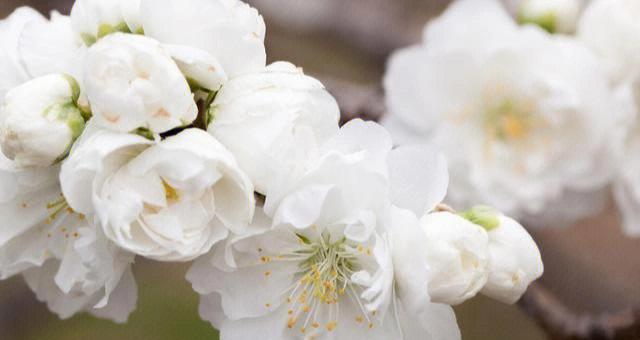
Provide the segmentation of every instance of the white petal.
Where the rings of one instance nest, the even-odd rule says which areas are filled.
[[[223,84],[227,82],[227,77],[222,67],[216,58],[204,51],[194,48],[178,45],[164,45],[165,49],[169,52],[187,79],[204,88],[211,91],[218,91]]]
[[[106,173],[114,171],[125,163],[133,155],[137,154],[153,142],[135,134],[125,134],[98,129],[94,127],[88,127],[68,158],[63,163],[60,175],[62,190],[70,206],[76,211],[88,215],[94,212],[93,201],[94,180],[99,173]]]
[[[525,292],[530,283],[542,276],[544,268],[538,248],[534,241],[525,229],[517,222],[505,216],[500,216],[500,226],[489,231],[490,242],[489,249],[491,256],[488,281],[481,293],[505,303],[515,303]]]
[[[449,177],[445,157],[427,146],[404,146],[393,150],[388,158],[391,187],[391,200],[397,206],[411,210],[419,216],[434,209],[436,205],[442,202],[447,192]]]
[[[261,70],[266,65],[266,54],[264,46],[265,25],[263,20],[256,10],[240,1],[206,0],[188,0],[177,2],[170,0],[142,0],[141,7],[143,27],[146,35],[167,44],[181,44],[204,50],[209,53],[220,61],[226,73],[231,77]]]

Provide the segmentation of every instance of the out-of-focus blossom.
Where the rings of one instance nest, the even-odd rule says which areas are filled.
[[[596,56],[589,50],[578,43],[562,36],[552,36],[533,26],[518,27],[496,0],[461,0],[455,2],[442,16],[426,27],[424,45],[411,47],[395,54],[390,61],[385,83],[390,114],[385,122],[398,144],[413,142],[427,143],[441,149],[447,158],[451,175],[451,180],[448,200],[456,207],[469,207],[477,202],[483,202],[520,219],[526,218],[533,225],[565,224],[600,210],[604,195],[597,195],[605,189],[614,172],[620,149],[621,137],[619,132],[624,110],[618,110],[617,97],[608,85],[608,79]],[[553,209],[559,213],[546,214]]]
[[[636,56],[640,53],[640,3],[636,1],[618,0],[603,1],[594,0],[585,11],[579,25],[578,38],[598,55],[606,66],[609,72],[611,86],[615,88],[619,95],[631,102],[628,106],[633,116],[625,127],[626,135],[623,150],[624,158],[619,167],[618,175],[614,184],[615,197],[623,217],[623,225],[626,232],[633,236],[640,236],[640,177],[638,173],[640,169],[640,159],[637,155],[640,150],[640,123],[639,119],[640,99],[640,62]]]
[[[17,166],[25,167],[32,166],[49,166],[63,159],[68,153],[75,139],[79,137],[84,128],[85,120],[81,111],[76,104],[80,92],[78,84],[75,79],[70,76],[58,74],[54,74],[32,80],[10,91],[7,95],[0,110],[0,145],[5,156],[14,161]]]
[[[226,238],[230,231],[242,234],[252,217],[254,207],[253,188],[250,181],[238,167],[232,155],[212,137],[204,131],[196,129],[188,129],[157,143],[136,135],[97,130],[85,134],[62,167],[61,179],[63,190],[71,207],[77,211],[87,214],[96,214],[107,237],[124,249],[136,254],[162,261],[188,261],[208,252],[215,243]]]
[[[632,0],[593,0],[586,9],[579,23],[578,38],[601,57],[608,69],[615,83],[621,83],[627,81],[633,81],[640,76],[640,62],[637,57],[640,52],[640,21],[640,2]]]
[[[268,66],[263,72],[250,74],[234,78],[221,89],[208,111],[209,119],[208,131],[230,149],[243,169],[250,176],[258,192],[266,194],[279,174],[288,172],[303,163],[325,142],[337,132],[340,113],[335,99],[327,92],[322,84],[314,78],[304,75],[302,71],[289,63],[280,62]]]
[[[84,66],[84,86],[94,119],[98,125],[118,131],[127,132],[142,128],[158,133],[165,132],[174,128],[187,125],[194,121],[198,112],[196,104],[187,82],[180,70],[167,51],[155,40],[145,37],[131,34],[115,33],[100,40],[88,50]]]

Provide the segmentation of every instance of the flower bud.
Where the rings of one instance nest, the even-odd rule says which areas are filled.
[[[15,164],[22,167],[37,166],[43,167],[52,165],[66,157],[74,141],[82,133],[85,123],[82,111],[75,105],[79,95],[79,87],[75,79],[69,76],[60,74],[53,74],[32,80],[12,90],[7,94],[0,113],[0,140],[3,152],[7,158],[14,160]]]
[[[454,305],[461,303],[473,297],[480,291],[487,281],[488,249],[488,235],[482,228],[458,215],[448,212],[438,212],[425,215],[421,220],[421,224],[426,236],[428,244],[426,248],[429,266],[432,272],[429,284],[429,293],[433,302]]]
[[[575,32],[580,15],[584,0],[525,0],[520,3],[518,14],[518,18],[521,23],[529,23],[537,25],[551,33],[571,33]]]
[[[541,276],[543,272],[543,265],[538,247],[525,229],[516,221],[503,215],[498,215],[499,225],[488,232],[490,260],[489,265],[489,275],[487,283],[482,290],[483,294],[505,303],[515,303],[522,295],[530,284]]]
[[[177,127],[188,125],[195,120],[198,110],[187,81],[167,50],[153,39],[139,35],[116,33],[102,39],[88,50],[84,66],[84,89],[94,118],[99,126],[122,132],[128,132],[141,128],[147,129],[155,133],[162,133]]]
[[[99,39],[109,34],[117,32],[123,32],[128,33],[141,31],[141,28],[139,16],[140,0],[76,0],[71,12],[72,25],[74,29],[80,36],[87,46],[91,46]]]

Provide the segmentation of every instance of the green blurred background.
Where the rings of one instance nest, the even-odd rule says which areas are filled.
[[[317,13],[295,12],[306,10],[304,5],[288,9],[287,17],[277,16],[272,7],[278,6],[278,0],[253,0],[253,5],[261,9],[267,22],[268,32],[267,46],[270,60],[289,60],[304,68],[309,73],[322,78],[328,77],[366,85],[374,85],[380,83],[386,58],[392,49],[418,40],[421,28],[428,18],[439,13],[448,2],[443,0],[380,0],[360,1],[299,0],[300,4],[315,4]],[[45,305],[37,302],[20,277],[0,283],[0,340],[98,340],[109,339],[136,340],[217,339],[217,334],[208,323],[201,321],[198,315],[198,298],[184,278],[188,266],[155,263],[139,259],[134,268],[139,290],[138,307],[126,325],[118,325],[85,315],[77,316],[69,320],[60,320],[48,311]],[[456,309],[464,340],[536,340],[547,339],[541,329],[516,306],[507,306],[479,296]],[[59,0],[0,0],[0,16],[4,17],[19,5],[33,6],[45,13],[55,8],[67,14],[73,1]],[[290,25],[287,20],[299,14],[301,18],[316,18],[316,24],[305,26],[305,22]],[[392,16],[403,24],[385,25],[385,19]],[[338,22],[339,27],[330,22],[323,22],[321,14]],[[341,17],[332,16],[331,12],[340,13]]]

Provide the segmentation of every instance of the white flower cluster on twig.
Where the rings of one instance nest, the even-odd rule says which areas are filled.
[[[23,7],[0,23],[0,84],[2,103],[0,111],[0,278],[21,274],[40,299],[64,319],[82,311],[124,323],[136,305],[137,289],[130,269],[136,256],[167,262],[195,261],[187,277],[201,297],[200,314],[229,339],[460,339],[452,307],[482,293],[510,304],[518,300],[530,283],[542,275],[543,267],[537,246],[520,224],[491,208],[477,207],[458,213],[440,205],[448,190],[449,175],[445,158],[432,148],[408,145],[394,148],[389,133],[377,123],[354,120],[339,128],[340,113],[336,102],[321,83],[287,61],[266,65],[265,24],[256,10],[238,0],[77,0],[69,18],[53,12],[51,20]]]

